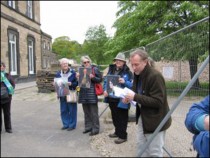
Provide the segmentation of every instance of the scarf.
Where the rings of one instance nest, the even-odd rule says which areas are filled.
[[[11,95],[14,94],[14,88],[13,87],[7,78],[6,79],[5,72],[1,72],[1,82],[5,82],[4,83],[8,89],[10,95],[11,93]]]

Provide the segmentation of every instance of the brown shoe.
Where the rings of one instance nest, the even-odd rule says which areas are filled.
[[[111,138],[117,138],[118,136],[114,133],[112,134],[107,135]]]
[[[127,139],[123,139],[119,138],[114,141],[116,144],[120,144],[126,141],[127,141]]]

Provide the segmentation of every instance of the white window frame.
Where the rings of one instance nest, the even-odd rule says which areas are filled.
[[[8,6],[9,6],[14,9],[15,9],[15,1],[13,0],[8,0]]]
[[[17,75],[17,38],[15,34],[11,33],[9,33],[9,39],[10,55],[11,60],[10,67],[11,67],[10,72],[11,75]]]
[[[33,5],[32,1],[27,1],[27,9],[28,17],[32,19],[33,17]]]
[[[50,50],[50,42],[48,42],[48,50]]]
[[[34,41],[30,39],[28,41],[28,56],[29,70],[29,74],[34,74]]]
[[[43,44],[43,48],[45,51],[46,47],[46,42],[44,40]]]

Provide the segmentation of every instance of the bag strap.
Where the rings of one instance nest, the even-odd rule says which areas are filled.
[[[95,73],[94,67],[92,67],[92,71],[94,76],[96,76]]]

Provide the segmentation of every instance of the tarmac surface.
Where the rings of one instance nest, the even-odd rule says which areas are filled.
[[[91,136],[82,133],[84,126],[84,117],[81,104],[76,105],[78,109],[77,116],[77,125],[76,129],[71,131],[61,130],[62,125],[60,117],[60,106],[55,93],[38,93],[38,89],[36,86],[36,82],[29,82],[27,83],[22,83],[16,84],[15,94],[12,101],[11,114],[13,133],[11,134],[5,132],[4,128],[4,124],[2,125],[1,142],[1,157],[135,157],[136,149],[136,126],[134,122],[129,122],[128,127],[128,141],[118,145],[114,144],[113,139],[108,138],[108,134],[113,132],[113,126],[110,120],[109,108],[105,110],[107,105],[101,102],[99,104],[99,114],[103,114],[100,118],[100,133],[95,136]],[[167,130],[165,147],[172,157],[195,157],[196,153],[193,149],[191,144],[192,138],[192,134],[187,131],[183,122],[190,105],[194,102],[202,98],[187,98],[182,101],[180,106],[177,108],[172,116],[172,126]],[[169,105],[172,105],[176,98],[169,98]],[[170,157],[170,155],[165,152],[163,157]]]
[[[55,93],[47,94],[41,93],[37,93],[36,82],[32,82],[28,83],[24,83],[16,84],[15,94],[13,96],[11,112],[13,134],[5,133],[4,127],[4,123],[3,126],[1,136],[1,157],[100,157],[98,151],[92,149],[90,144],[91,136],[82,133],[83,129],[83,112],[80,105],[78,103],[78,121],[77,128],[71,131],[61,130],[62,125],[60,117],[59,101],[57,99]]]

